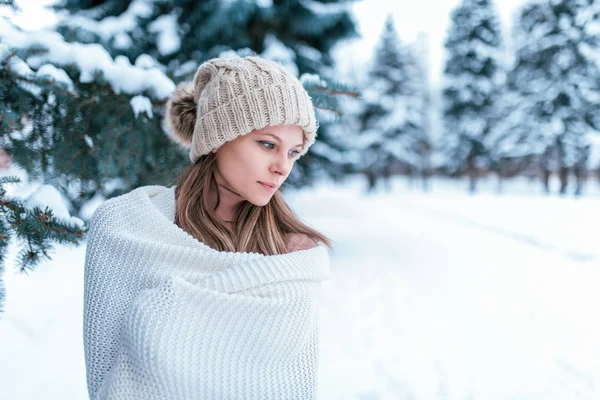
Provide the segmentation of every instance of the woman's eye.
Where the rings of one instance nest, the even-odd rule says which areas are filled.
[[[259,141],[259,143],[263,144],[263,146],[269,149],[272,149],[274,147],[274,143],[266,141]]]
[[[271,150],[272,149],[275,147],[275,143],[267,141],[258,141],[261,145],[267,149]],[[292,158],[295,158],[298,154],[299,156],[300,152],[296,150],[294,150],[289,153]]]

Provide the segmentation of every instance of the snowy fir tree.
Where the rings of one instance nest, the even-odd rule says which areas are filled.
[[[531,2],[520,11],[515,27],[516,60],[508,76],[508,84],[512,99],[512,104],[497,136],[498,151],[504,157],[514,159],[525,159],[534,164],[541,173],[545,191],[550,192],[549,179],[552,172],[557,172],[561,181],[560,193],[566,193],[569,175],[573,173],[577,180],[574,192],[580,195],[591,143],[599,128],[597,106],[600,97],[599,90],[600,78],[597,60],[600,42],[600,3],[592,0],[547,0]]]
[[[188,154],[170,141],[163,124],[164,108],[178,81],[191,79],[200,63],[215,56],[239,56],[257,54],[282,63],[300,78],[318,108],[329,114],[339,113],[338,95],[356,95],[352,87],[333,80],[331,49],[340,40],[356,36],[355,25],[343,1],[312,2],[294,1],[209,1],[201,2],[153,0],[114,1],[64,0],[55,9],[70,12],[54,30],[24,32],[5,17],[0,17],[0,130],[0,148],[34,180],[56,188],[65,202],[63,213],[52,208],[34,209],[21,206],[3,192],[0,219],[0,254],[3,259],[11,232],[26,242],[30,252],[20,257],[23,270],[29,269],[46,256],[52,242],[75,242],[83,236],[86,227],[68,223],[71,215],[83,218],[79,211],[91,199],[106,199],[147,184],[173,185],[179,169],[189,163]],[[326,123],[319,128],[319,145],[299,161],[289,182],[295,185],[309,184],[320,173],[337,171],[339,160],[329,157],[336,144],[328,140]],[[0,4],[14,6],[11,0]]]
[[[370,189],[373,189],[381,178],[388,179],[392,173],[403,173],[414,174],[422,171],[427,141],[423,127],[424,121],[424,100],[422,82],[416,60],[407,47],[400,41],[391,16],[388,16],[377,46],[368,76],[368,85],[363,91],[363,104],[360,113],[360,132],[356,142],[361,154],[360,169],[368,178]]]
[[[16,163],[22,166],[34,177],[54,185],[70,199],[72,209],[76,214],[83,204],[95,195],[111,197],[145,184],[168,184],[173,182],[179,168],[187,162],[187,155],[171,142],[163,130],[162,120],[166,101],[179,80],[191,79],[199,63],[215,56],[254,54],[279,61],[299,75],[318,108],[338,112],[338,94],[355,94],[350,87],[327,79],[333,62],[329,53],[336,41],[356,35],[354,23],[343,4],[293,1],[279,2],[218,1],[200,2],[154,0],[114,1],[81,1],[65,0],[55,8],[72,12],[53,32],[23,32],[5,18],[0,25],[0,59],[3,76],[0,97],[8,107],[1,111],[2,146]],[[329,143],[326,124],[319,130],[320,144],[308,155],[300,160],[289,183],[299,185],[308,183],[321,171],[335,171],[333,161],[326,157]]]
[[[422,122],[421,126],[423,133],[421,140],[418,147],[418,152],[421,156],[422,163],[420,169],[421,184],[424,191],[428,191],[430,186],[428,181],[433,172],[432,158],[433,148],[432,140],[435,108],[433,101],[432,87],[429,75],[430,70],[429,49],[429,38],[426,33],[420,32],[414,42],[410,44],[410,50],[415,57],[417,69],[417,77],[415,82],[419,85],[419,90],[422,100],[421,104]]]
[[[534,177],[538,175],[536,161],[532,158],[527,146],[523,146],[518,142],[520,137],[526,138],[529,132],[536,129],[535,126],[528,125],[528,121],[525,115],[526,109],[523,105],[523,100],[517,91],[512,90],[506,84],[502,89],[497,101],[500,119],[494,126],[484,140],[484,145],[489,151],[489,159],[498,175],[498,192],[503,192],[504,179],[519,176]]]
[[[16,265],[19,271],[26,273],[35,269],[42,261],[50,259],[50,252],[55,244],[68,244],[79,245],[87,230],[83,221],[78,218],[70,216],[67,210],[59,192],[51,185],[42,185],[24,201],[14,198],[8,194],[6,185],[17,184],[21,181],[18,177],[0,177],[0,314],[2,313],[5,292],[1,278],[5,267],[5,258],[11,239],[15,239],[19,245],[20,249],[17,255]]]
[[[32,271],[41,262],[48,259],[54,244],[79,244],[86,231],[84,223],[80,219],[69,216],[58,192],[52,186],[44,185],[24,201],[8,195],[7,186],[20,183],[20,179],[15,176],[0,177],[0,314],[2,313],[5,295],[4,285],[1,279],[5,268],[6,256],[10,242],[14,239],[20,247],[17,255],[16,266],[22,272]],[[47,90],[64,93],[64,85],[47,78],[55,71],[47,67],[42,69],[39,74],[34,74],[19,55],[26,57],[28,53],[9,49],[4,43],[0,43],[0,101],[3,106],[0,112],[0,147],[3,157],[8,157],[6,150],[9,146],[10,140],[8,133],[14,130],[17,125],[29,117],[44,113],[42,100]],[[35,146],[26,150],[13,159],[20,161],[35,157],[43,144],[39,140]],[[17,9],[13,1],[9,0],[0,2],[0,6],[7,6]],[[34,134],[30,130],[27,134]]]
[[[185,155],[172,149],[169,138],[163,133],[159,120],[153,110],[153,103],[159,106],[164,104],[176,85],[160,69],[144,64],[143,57],[134,66],[124,57],[113,58],[99,45],[65,42],[59,33],[49,31],[25,32],[12,25],[9,20],[3,19],[0,25],[0,100],[4,106],[0,111],[0,145],[10,156],[13,162],[26,170],[30,178],[55,186],[71,201],[70,208],[77,214],[82,205],[95,195],[110,197],[139,185],[150,182],[166,183],[172,180],[164,168],[174,169],[185,160]]]
[[[470,181],[469,188],[471,192],[476,191],[476,178],[479,169],[489,167],[489,150],[485,145],[485,138],[498,120],[497,100],[500,92],[502,75],[500,59],[502,45],[500,24],[492,0],[463,0],[458,7],[454,9],[451,15],[451,23],[444,46],[447,52],[444,70],[444,80],[442,98],[444,132],[441,148],[443,169],[448,173],[454,175],[468,174]]]
[[[352,87],[335,81],[330,50],[341,40],[356,37],[355,24],[345,6],[347,0],[307,1],[290,0],[282,1],[215,0],[199,2],[183,0],[106,0],[102,1],[76,0],[64,0],[55,9],[67,10],[73,14],[56,29],[68,40],[85,43],[98,43],[108,50],[112,57],[125,56],[132,64],[144,56],[152,66],[159,66],[164,73],[175,82],[191,79],[198,65],[207,59],[236,52],[240,55],[257,54],[280,62],[301,79],[318,109],[325,110],[322,116],[329,118],[330,112],[339,113],[338,95],[356,95]],[[291,185],[300,186],[311,183],[319,174],[340,172],[340,165],[329,154],[345,150],[329,135],[326,119],[321,118],[318,144],[304,157],[300,159],[288,181]]]

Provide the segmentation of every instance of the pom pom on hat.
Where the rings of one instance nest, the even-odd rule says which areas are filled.
[[[190,149],[192,144],[192,139],[197,116],[197,104],[194,98],[194,86],[193,82],[183,82],[178,84],[173,94],[167,103],[166,108],[165,122],[171,139],[185,149]]]

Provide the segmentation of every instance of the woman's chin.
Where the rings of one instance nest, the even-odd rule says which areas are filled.
[[[247,201],[255,205],[260,207],[264,206],[268,204],[272,197],[272,195],[266,196],[262,195],[264,196],[255,196],[252,198],[247,199]]]

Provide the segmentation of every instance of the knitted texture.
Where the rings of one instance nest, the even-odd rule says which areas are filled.
[[[173,140],[189,150],[190,159],[194,164],[199,157],[240,136],[268,126],[287,124],[300,126],[304,132],[305,144],[297,157],[304,155],[315,140],[318,126],[313,105],[310,97],[298,79],[287,71],[278,63],[257,57],[246,57],[242,58],[216,58],[208,61],[199,66],[192,83],[183,83],[178,85],[175,92],[167,104],[166,122],[171,133]]]
[[[157,400],[228,399],[314,399],[317,391],[318,359],[318,313],[321,281],[329,277],[329,255],[325,245],[281,255],[267,256],[256,253],[221,252],[206,246],[175,224],[175,187],[145,186],[106,201],[96,210],[91,219],[85,261],[84,298],[84,349],[89,399]]]

